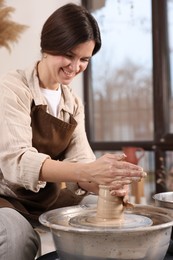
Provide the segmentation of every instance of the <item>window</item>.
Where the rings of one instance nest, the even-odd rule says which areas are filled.
[[[102,38],[102,47],[99,53],[92,58],[91,68],[92,82],[92,105],[94,113],[90,114],[90,123],[93,126],[91,134],[92,141],[119,141],[142,140],[153,140],[153,113],[152,75],[152,36],[151,32],[152,28],[151,19],[151,5],[150,0],[135,0],[132,7],[130,1],[123,1],[107,0],[102,7],[92,11],[99,24]]]
[[[102,49],[92,59],[89,67],[84,75],[84,93],[86,116],[86,128],[90,144],[96,155],[100,155],[106,151],[121,151],[124,146],[129,146],[142,147],[145,151],[145,156],[141,159],[140,163],[148,173],[145,188],[150,191],[150,194],[157,192],[165,191],[166,187],[163,183],[169,171],[169,165],[173,163],[173,158],[172,154],[173,146],[173,21],[173,1],[169,0],[127,0],[123,1],[119,0],[107,0],[103,1],[82,0],[83,4],[88,8],[98,21],[102,37]]]

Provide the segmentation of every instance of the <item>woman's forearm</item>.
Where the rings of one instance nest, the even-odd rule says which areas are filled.
[[[39,179],[40,181],[53,182],[64,182],[68,181],[77,182],[83,181],[81,182],[87,182],[91,180],[89,180],[89,176],[87,173],[87,169],[89,166],[88,164],[80,163],[76,163],[60,161],[56,161],[51,159],[46,159],[42,166]]]
[[[49,159],[46,159],[41,169],[40,176],[40,181],[53,182],[77,182],[81,188],[89,191],[96,192],[98,185],[102,184],[110,186],[110,189],[116,191],[120,189],[125,185],[130,183],[136,180],[140,181],[146,174],[141,167],[138,166],[119,159],[123,155],[113,154],[106,154],[101,157],[95,161],[88,163],[57,161]]]

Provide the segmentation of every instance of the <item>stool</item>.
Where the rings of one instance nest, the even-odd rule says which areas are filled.
[[[35,230],[37,233],[39,237],[40,241],[40,246],[37,254],[36,259],[41,256],[51,252],[55,251],[56,249],[54,245],[53,238],[51,233],[49,229],[42,226],[35,228]]]

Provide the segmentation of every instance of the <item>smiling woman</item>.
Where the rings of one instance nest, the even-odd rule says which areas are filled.
[[[145,175],[142,168],[124,161],[125,154],[111,154],[107,153],[97,160],[89,144],[85,130],[84,113],[84,107],[81,100],[73,91],[69,85],[75,76],[85,70],[91,57],[97,53],[101,46],[100,31],[96,20],[84,7],[73,4],[68,4],[59,8],[51,14],[44,24],[41,33],[41,58],[25,69],[16,69],[4,75],[0,81],[1,94],[0,99],[0,138],[0,224],[3,223],[4,236],[0,237],[0,259],[10,260],[14,258],[18,260],[33,260],[37,251],[39,240],[32,226],[39,226],[38,218],[41,213],[52,209],[79,204],[82,199],[90,192],[97,194],[101,184],[107,185],[111,192],[112,196],[119,196],[123,199],[127,198],[127,177],[130,184],[136,177],[140,180]],[[61,182],[66,182],[65,188],[61,189]],[[5,251],[8,245],[12,250]],[[8,218],[4,217],[7,211]],[[20,235],[28,233],[25,237]],[[19,223],[16,230],[16,222]],[[18,221],[14,219],[15,215]]]

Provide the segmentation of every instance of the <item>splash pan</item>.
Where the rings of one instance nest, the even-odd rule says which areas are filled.
[[[97,205],[91,205],[87,205],[62,208],[46,212],[40,216],[40,222],[51,230],[54,241],[60,260],[140,260],[151,260],[155,259],[159,260],[163,260],[169,245],[173,222],[172,218],[167,210],[168,209],[151,206],[141,205],[136,205],[132,210],[125,210],[125,226],[116,223],[106,224],[102,221],[97,225],[95,225],[95,217]],[[139,216],[138,223],[134,223],[136,216]]]

